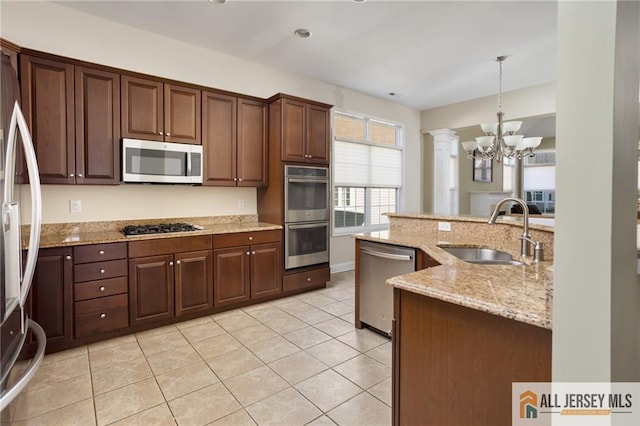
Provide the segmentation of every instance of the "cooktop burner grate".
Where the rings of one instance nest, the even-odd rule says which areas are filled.
[[[127,236],[132,236],[154,234],[178,232],[184,232],[200,230],[204,228],[198,226],[185,223],[167,223],[169,224],[146,225],[130,225],[123,227],[122,232]]]

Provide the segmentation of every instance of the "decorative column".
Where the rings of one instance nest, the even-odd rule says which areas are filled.
[[[450,180],[452,175],[450,158],[452,153],[452,146],[458,143],[459,138],[453,130],[447,128],[430,131],[428,132],[434,137],[433,174],[433,214],[454,215],[458,213],[456,207],[458,203],[452,203],[451,196],[451,184]],[[455,170],[455,177],[457,180],[457,170]]]

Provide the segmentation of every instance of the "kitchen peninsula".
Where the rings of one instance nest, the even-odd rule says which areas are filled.
[[[489,225],[484,218],[438,216],[418,214],[390,214],[390,231],[359,235],[357,239],[418,248],[440,265],[389,279],[386,283],[394,287],[393,358],[393,424],[509,424],[511,420],[511,382],[551,381],[551,357],[553,228],[541,225],[530,225],[531,238],[543,243],[545,260],[537,264],[526,258],[522,266],[484,265],[468,263],[446,252],[442,247],[487,247],[507,252],[519,261],[521,222],[500,220],[494,225]]]

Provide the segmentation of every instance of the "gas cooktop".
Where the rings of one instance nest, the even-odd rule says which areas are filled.
[[[127,236],[134,236],[152,234],[195,231],[204,229],[202,227],[185,223],[171,223],[167,224],[147,225],[130,225],[123,227],[122,232]]]

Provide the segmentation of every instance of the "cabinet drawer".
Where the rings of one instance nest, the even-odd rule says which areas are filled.
[[[83,282],[74,284],[74,297],[75,301],[79,301],[84,300],[114,295],[128,292],[128,280],[126,276],[121,277],[92,281]]]
[[[77,338],[126,327],[128,326],[128,297],[125,293],[119,295],[109,296],[75,303],[75,334]]]
[[[132,258],[152,256],[194,251],[207,250],[211,249],[211,235],[200,235],[198,236],[171,238],[163,238],[135,241],[129,242],[129,257]]]
[[[213,235],[213,245],[214,249],[257,244],[282,241],[282,230],[270,230],[266,231],[245,232]]]
[[[74,247],[73,252],[74,264],[79,264],[92,262],[105,261],[117,259],[125,259],[127,256],[127,250],[126,243],[122,242],[120,243],[100,244]]]
[[[330,267],[308,271],[283,276],[283,292],[307,288],[323,284],[330,280]]]
[[[80,282],[97,280],[127,275],[127,259],[118,260],[77,265],[74,266],[74,282]]]

